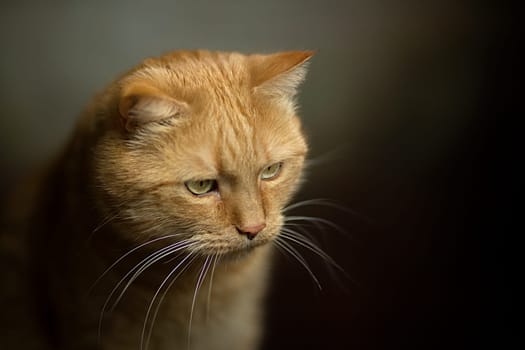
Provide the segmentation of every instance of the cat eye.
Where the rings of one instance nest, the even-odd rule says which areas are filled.
[[[186,187],[192,194],[197,195],[202,195],[215,191],[217,188],[217,184],[216,180],[194,180],[196,181],[191,180],[191,181],[184,182]]]
[[[265,167],[261,173],[261,179],[264,180],[269,180],[276,177],[280,172],[282,165],[282,163],[276,163],[269,166]]]

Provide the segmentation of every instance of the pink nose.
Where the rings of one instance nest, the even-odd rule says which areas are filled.
[[[249,240],[250,240],[254,239],[256,235],[260,232],[266,227],[266,223],[261,223],[261,224],[250,226],[240,227],[236,227],[237,231],[242,235],[246,235]]]

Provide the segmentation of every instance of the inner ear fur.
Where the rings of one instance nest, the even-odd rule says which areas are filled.
[[[127,131],[132,131],[139,127],[148,123],[161,121],[183,113],[189,108],[185,102],[179,101],[163,92],[157,88],[144,83],[133,83],[122,88],[121,94],[118,107],[121,118],[124,126]]]
[[[287,97],[292,98],[297,92],[298,87],[304,80],[307,70],[308,62],[315,53],[314,51],[289,51],[266,55],[252,55],[248,57],[249,63],[252,89],[257,93],[279,97]]]

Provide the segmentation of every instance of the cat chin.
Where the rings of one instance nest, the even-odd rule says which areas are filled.
[[[252,257],[258,251],[260,251],[264,247],[268,245],[266,244],[264,245],[254,246],[249,248],[229,251],[221,254],[220,262],[228,263],[235,263],[242,262]]]
[[[225,252],[220,254],[221,260],[222,261],[227,261],[225,262],[231,261],[235,261],[242,260],[246,258],[252,254],[255,249],[255,247],[252,248],[235,250]]]
[[[216,255],[220,257],[222,261],[223,260],[239,260],[247,257],[251,255],[256,250],[261,247],[265,246],[269,244],[270,240],[260,240],[256,241],[251,241],[247,244],[241,247],[228,247],[226,248],[222,247],[219,249],[211,249],[201,253],[204,255],[212,257]]]

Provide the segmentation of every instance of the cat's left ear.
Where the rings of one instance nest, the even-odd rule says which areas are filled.
[[[133,83],[123,87],[121,93],[119,104],[119,110],[122,120],[124,126],[127,131],[132,131],[141,126],[152,122],[164,120],[183,113],[188,109],[188,105],[171,97],[154,87],[144,83]]]
[[[277,97],[293,98],[297,92],[299,85],[303,82],[306,75],[308,63],[311,58],[315,53],[315,51],[289,51],[266,55],[251,55],[248,59],[251,78],[251,84],[255,93],[261,93],[268,96]]]

